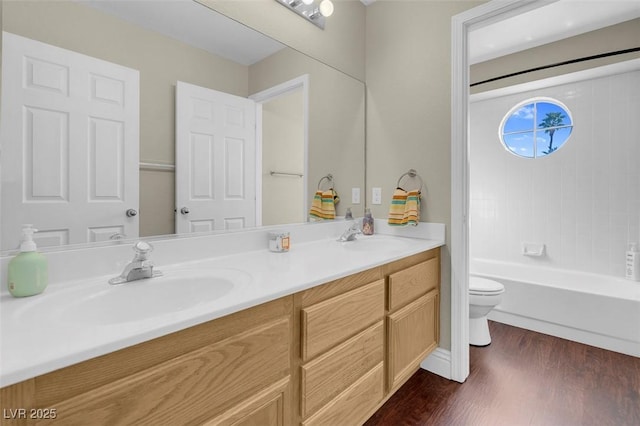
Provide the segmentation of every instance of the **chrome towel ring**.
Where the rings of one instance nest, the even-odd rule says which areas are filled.
[[[417,173],[415,169],[410,169],[410,170],[399,177],[397,184],[397,188],[401,188],[401,182],[404,178],[408,176],[410,178],[414,179],[418,179],[420,183],[420,186],[419,191],[422,192],[423,186],[424,184],[422,178]]]
[[[329,185],[329,189],[334,188],[334,183],[332,174],[327,174],[326,176],[322,177],[318,183],[318,189],[319,191],[324,180],[328,181]]]

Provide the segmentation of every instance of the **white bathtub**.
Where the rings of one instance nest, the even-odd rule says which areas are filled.
[[[640,357],[640,282],[629,281],[622,278],[556,269],[536,267],[496,261],[474,259],[470,264],[471,275],[493,279],[504,284],[505,290],[502,301],[489,315],[489,319],[527,329],[638,357]]]

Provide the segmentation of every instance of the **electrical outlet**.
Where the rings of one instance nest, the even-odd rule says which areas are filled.
[[[376,204],[378,205],[382,203],[382,189],[378,187],[376,188],[372,188],[372,204]]]
[[[352,204],[360,204],[360,188],[358,187],[354,188],[352,188]]]

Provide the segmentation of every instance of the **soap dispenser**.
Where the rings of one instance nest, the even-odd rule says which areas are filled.
[[[33,234],[38,231],[32,227],[34,225],[24,224],[22,231],[22,241],[20,247],[20,253],[9,262],[8,269],[8,285],[10,294],[15,297],[23,297],[36,295],[42,293],[45,289],[48,283],[48,266],[46,257],[36,251],[37,247],[33,239]]]
[[[369,208],[365,208],[365,214],[363,219],[362,228],[362,233],[365,235],[373,235],[374,233],[374,220],[372,216],[371,212]]]

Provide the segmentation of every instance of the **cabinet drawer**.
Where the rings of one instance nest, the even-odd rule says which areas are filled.
[[[354,335],[383,318],[384,314],[384,280],[379,280],[375,282],[313,305],[302,310],[302,337],[301,348],[303,363]]]
[[[287,377],[239,404],[224,414],[202,424],[202,426],[286,426],[291,424],[289,407],[290,391],[290,377]]]
[[[287,318],[248,331],[237,336],[192,352],[118,381],[57,404],[58,416],[56,420],[63,424],[84,424],[101,425],[130,424],[143,425],[200,423],[246,397],[287,376],[290,372],[290,323]]]
[[[363,376],[376,365],[383,361],[384,346],[383,339],[383,321],[379,322],[333,349],[310,362],[302,367],[302,395],[301,400],[302,416],[305,418],[312,414]]]
[[[393,311],[403,306],[428,292],[430,290],[438,287],[439,273],[439,257],[436,257],[415,265],[404,270],[390,275],[389,278],[388,311]]]
[[[393,389],[404,382],[417,368],[426,355],[436,348],[438,335],[438,293],[436,289],[431,291],[393,314],[389,315],[387,324],[388,348],[388,378],[389,388]]]
[[[383,388],[384,384],[383,363],[380,363],[371,370],[312,417],[302,422],[302,426],[317,426],[324,425],[328,426],[345,425],[355,425],[363,423],[382,399],[384,392]]]

